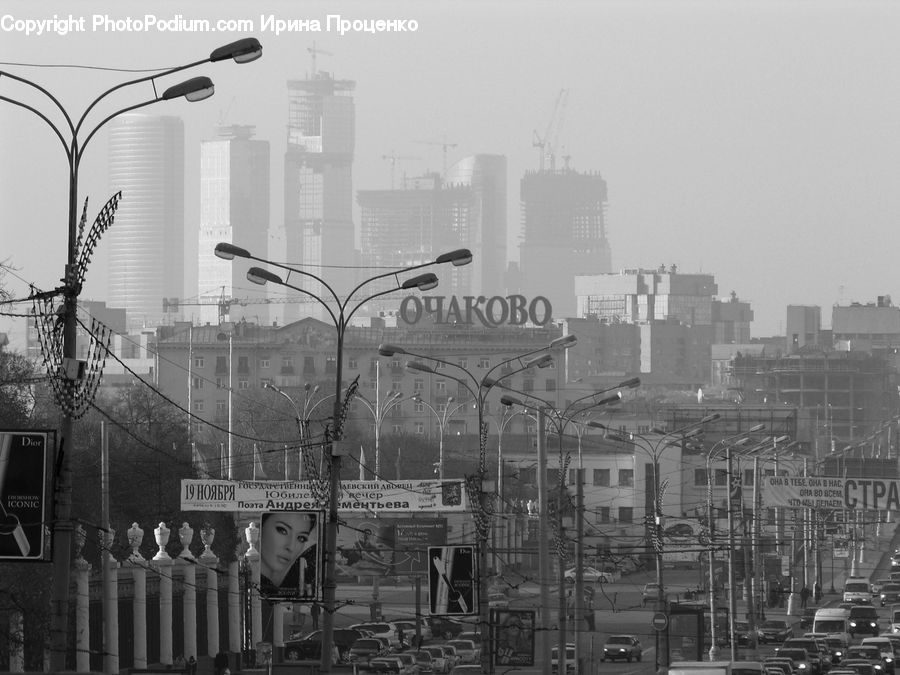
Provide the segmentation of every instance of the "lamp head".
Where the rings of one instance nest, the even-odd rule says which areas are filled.
[[[617,386],[620,388],[627,388],[631,389],[639,387],[641,383],[640,377],[635,377],[629,379],[622,382]]]
[[[704,424],[712,422],[719,419],[722,416],[718,413],[714,413],[701,418],[699,423]]]
[[[428,291],[438,286],[438,277],[433,273],[425,273],[403,281],[401,285],[401,289],[406,290],[413,289],[417,289],[421,291]]]
[[[606,430],[611,428],[605,425],[598,421],[594,420],[591,420],[586,423],[586,426]]]
[[[262,49],[260,42],[255,38],[245,38],[240,40],[230,43],[216,49],[210,54],[209,61],[216,62],[230,58],[239,64],[251,62],[261,57]]]
[[[500,400],[502,405],[508,406],[517,405],[524,406],[524,403],[517,398],[509,395],[503,395]]]
[[[214,91],[214,85],[210,78],[203,76],[198,76],[172,86],[165,90],[160,100],[171,100],[177,98],[183,97],[190,102],[194,102],[206,99],[213,95]]]
[[[462,266],[471,263],[473,259],[473,255],[469,249],[458,249],[439,255],[435,260],[435,264],[443,264],[449,262],[454,266]]]
[[[766,425],[762,424],[758,424],[753,426],[748,430],[748,433],[753,433],[764,430]]]
[[[246,274],[248,280],[259,285],[264,285],[268,282],[274,283],[280,285],[284,284],[281,277],[269,271],[259,267],[251,267]]]
[[[567,334],[569,335],[562,336],[551,341],[549,345],[550,349],[560,348],[564,348],[566,349],[573,346],[577,343],[577,336],[573,334]]]
[[[395,356],[393,355],[397,354],[406,354],[407,352],[401,347],[386,343],[382,343],[384,344],[379,345],[378,350],[379,355],[387,357]]]
[[[621,392],[616,392],[615,394],[599,400],[594,404],[598,406],[611,404],[620,402],[622,397]]]
[[[434,369],[427,365],[423,363],[415,361],[407,361],[406,367],[411,370],[429,373],[435,373]]]
[[[537,367],[542,369],[547,367],[552,364],[554,360],[552,354],[544,354],[528,361],[524,364],[526,368]]]
[[[214,251],[216,256],[222,259],[228,260],[232,260],[236,257],[246,258],[250,258],[251,254],[245,249],[226,242],[219,242],[216,246]]]

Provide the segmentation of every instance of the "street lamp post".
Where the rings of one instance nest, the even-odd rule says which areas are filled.
[[[338,501],[342,456],[347,453],[339,444],[343,436],[344,408],[354,392],[348,391],[346,400],[342,400],[341,392],[344,339],[352,317],[365,303],[398,290],[431,290],[437,286],[438,280],[434,273],[423,273],[401,281],[399,275],[430,266],[449,263],[457,267],[470,263],[473,257],[469,249],[459,249],[440,255],[432,261],[376,275],[359,283],[342,300],[324,279],[307,271],[254,256],[249,251],[224,241],[215,247],[215,255],[228,261],[238,257],[254,260],[285,270],[288,274],[286,279],[259,267],[251,267],[247,273],[248,280],[259,284],[274,283],[307,295],[324,307],[336,330],[335,398],[330,429],[326,429],[326,448],[329,453],[329,470],[327,500],[328,510],[325,537],[325,567],[323,596],[324,614],[323,618],[321,668],[322,673],[331,673],[336,591],[336,563],[338,520]],[[362,288],[373,282],[392,277],[396,280],[397,286],[367,296],[361,299],[354,297]],[[289,283],[292,274],[311,279],[327,291],[327,300],[305,289]],[[335,304],[334,310],[328,302]]]
[[[485,418],[485,407],[488,395],[500,380],[533,366],[546,367],[553,361],[549,353],[527,362],[523,359],[558,348],[568,348],[575,344],[577,336],[569,334],[553,340],[550,344],[502,361],[491,368],[480,378],[461,365],[428,355],[414,353],[396,345],[384,344],[379,347],[379,354],[386,356],[401,354],[456,368],[464,377],[443,374],[466,388],[474,399],[478,415],[479,451],[478,473],[472,486],[467,481],[467,487],[473,487],[479,501],[475,516],[478,547],[479,612],[481,636],[481,669],[484,674],[490,673],[492,666],[490,643],[490,620],[487,594],[488,537],[491,513],[484,485],[487,475],[486,459],[487,425]],[[437,374],[434,369],[420,362],[412,362],[407,364],[410,369]],[[502,373],[499,379],[490,376],[502,367],[518,361],[520,368]]]
[[[442,411],[436,408],[426,401],[418,394],[414,394],[412,398],[414,401],[421,404],[429,410],[435,417],[438,423],[439,429],[439,449],[438,472],[439,479],[443,482],[445,469],[444,444],[444,435],[445,429],[450,418],[460,410],[468,405],[467,401],[460,402],[451,408],[454,398],[448,396],[445,406]]]
[[[563,505],[566,495],[564,439],[565,430],[569,422],[575,422],[573,417],[578,414],[584,414],[587,410],[609,404],[618,403],[621,399],[621,392],[602,399],[596,398],[615,389],[639,387],[640,382],[639,378],[632,378],[612,387],[606,388],[578,398],[571,402],[562,410],[557,409],[550,402],[527,393],[514,390],[504,386],[507,391],[512,391],[538,403],[539,414],[552,421],[554,429],[557,433],[559,449],[559,476],[557,506],[555,519],[557,543],[559,595],[558,625],[559,639],[557,660],[559,672],[566,672],[567,618],[567,608],[565,586],[565,542],[563,534]],[[583,567],[580,557],[575,567],[575,607],[576,621],[583,621]],[[575,653],[577,673],[581,665],[580,631],[576,630]],[[505,395],[501,401],[507,405],[526,405],[521,400]],[[583,549],[578,541],[578,550],[583,554]],[[581,481],[581,466],[578,473]],[[580,518],[580,513],[576,513],[576,518]],[[581,437],[579,432],[579,449]]]
[[[608,436],[611,440],[618,440],[631,443],[633,447],[642,451],[651,459],[653,474],[653,497],[652,501],[653,515],[653,543],[656,565],[657,597],[655,611],[667,613],[667,600],[664,586],[661,536],[663,512],[662,508],[663,490],[660,481],[660,466],[659,461],[661,454],[666,448],[677,445],[687,438],[694,436],[701,432],[704,426],[718,419],[720,414],[715,413],[704,417],[696,422],[669,432],[662,432],[654,441],[642,434],[632,433],[625,435],[614,433]],[[656,670],[669,668],[669,655],[668,630],[658,631],[659,642],[656,652]],[[589,422],[589,425],[601,428],[607,428],[604,424]]]
[[[310,440],[309,423],[312,412],[321,404],[333,396],[333,393],[316,400],[314,399],[320,388],[319,384],[312,387],[308,382],[304,386],[304,400],[302,408],[285,392],[275,385],[268,382],[263,387],[273,391],[287,400],[294,410],[300,442],[297,479],[302,481],[303,475],[304,449]],[[284,478],[288,481],[287,467],[285,466]]]
[[[249,62],[261,56],[262,47],[256,38],[246,38],[214,50],[207,58],[151,75],[126,81],[107,89],[90,103],[76,123],[57,98],[41,85],[6,71],[0,71],[0,77],[16,81],[40,92],[64,118],[65,126],[57,126],[45,113],[30,105],[6,96],[0,96],[1,100],[27,110],[45,122],[62,144],[68,163],[68,238],[67,261],[62,285],[53,292],[63,296],[62,312],[63,320],[61,361],[49,365],[61,382],[54,386],[63,415],[60,431],[60,444],[57,481],[57,507],[53,530],[54,561],[50,637],[50,665],[53,670],[65,670],[68,625],[68,598],[73,530],[71,519],[71,479],[69,473],[69,460],[74,443],[75,418],[83,412],[75,409],[79,383],[76,366],[74,375],[69,368],[70,364],[77,364],[76,336],[77,324],[77,305],[87,265],[102,232],[92,231],[84,243],[79,235],[78,202],[78,185],[80,165],[89,142],[102,127],[116,116],[159,102],[183,97],[192,102],[208,98],[214,91],[213,82],[207,77],[196,77],[165,89],[161,95],[157,94],[156,83],[158,79],[206,63],[232,59],[239,63]],[[90,112],[109,95],[120,89],[149,81],[153,87],[153,98],[120,109],[108,115],[90,129],[84,128]]]

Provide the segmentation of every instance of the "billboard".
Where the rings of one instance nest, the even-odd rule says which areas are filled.
[[[535,610],[502,610],[494,609],[491,613],[492,638],[494,659],[494,666],[534,666],[534,660]]]
[[[473,615],[478,613],[478,591],[477,564],[474,546],[428,547],[429,571],[429,603],[430,613],[434,615]]]
[[[259,594],[267,599],[297,602],[323,601],[323,586],[322,581],[324,544],[325,516],[324,511],[274,511],[261,514],[259,542],[260,562],[260,577]]]
[[[447,521],[443,518],[391,518],[379,519],[347,518],[342,520],[337,539],[337,566],[340,573],[347,576],[390,576],[427,573],[428,569],[428,547],[444,545],[446,541]]]
[[[764,506],[771,507],[807,508],[833,510],[900,510],[900,481],[886,478],[849,478],[806,476],[765,476],[760,484],[761,499]]]
[[[308,481],[234,481],[214,479],[182,479],[181,484],[181,509],[185,511],[222,511],[226,512],[284,510],[298,511],[319,509],[323,505],[316,499]],[[338,509],[343,512],[376,513],[429,513],[464,512],[466,508],[462,481],[418,480],[399,480],[395,481],[342,481]]]
[[[49,501],[51,454],[55,436],[54,432],[41,431],[5,430],[0,432],[0,561],[41,561],[50,559],[45,553],[45,533],[52,516],[51,505]]]

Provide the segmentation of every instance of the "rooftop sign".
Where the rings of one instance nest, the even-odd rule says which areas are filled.
[[[545,326],[552,319],[552,308],[549,300],[542,296],[538,296],[529,301],[522,295],[508,296],[464,296],[460,298],[456,296],[408,296],[403,299],[400,305],[399,315],[402,321],[408,324],[417,324],[426,314],[433,315],[435,324],[472,324],[479,323],[487,327],[496,327],[503,324],[517,326],[530,322],[538,326]]]

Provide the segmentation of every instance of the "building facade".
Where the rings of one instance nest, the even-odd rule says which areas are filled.
[[[246,263],[224,260],[215,256],[214,249],[219,242],[227,242],[246,249],[259,257],[268,258],[269,211],[269,142],[253,139],[253,127],[245,126],[220,127],[217,139],[201,142],[200,189],[200,210],[197,306],[182,305],[182,315],[197,317],[200,323],[217,324],[222,321],[254,317],[257,323],[269,323],[265,289],[246,280]]]
[[[108,162],[110,187],[114,191],[123,191],[114,225],[103,237],[109,252],[108,289],[107,298],[108,306],[126,309],[129,329],[158,325],[163,319],[163,298],[184,297],[184,129],[182,120],[176,117],[128,114],[115,117],[109,124]]]

